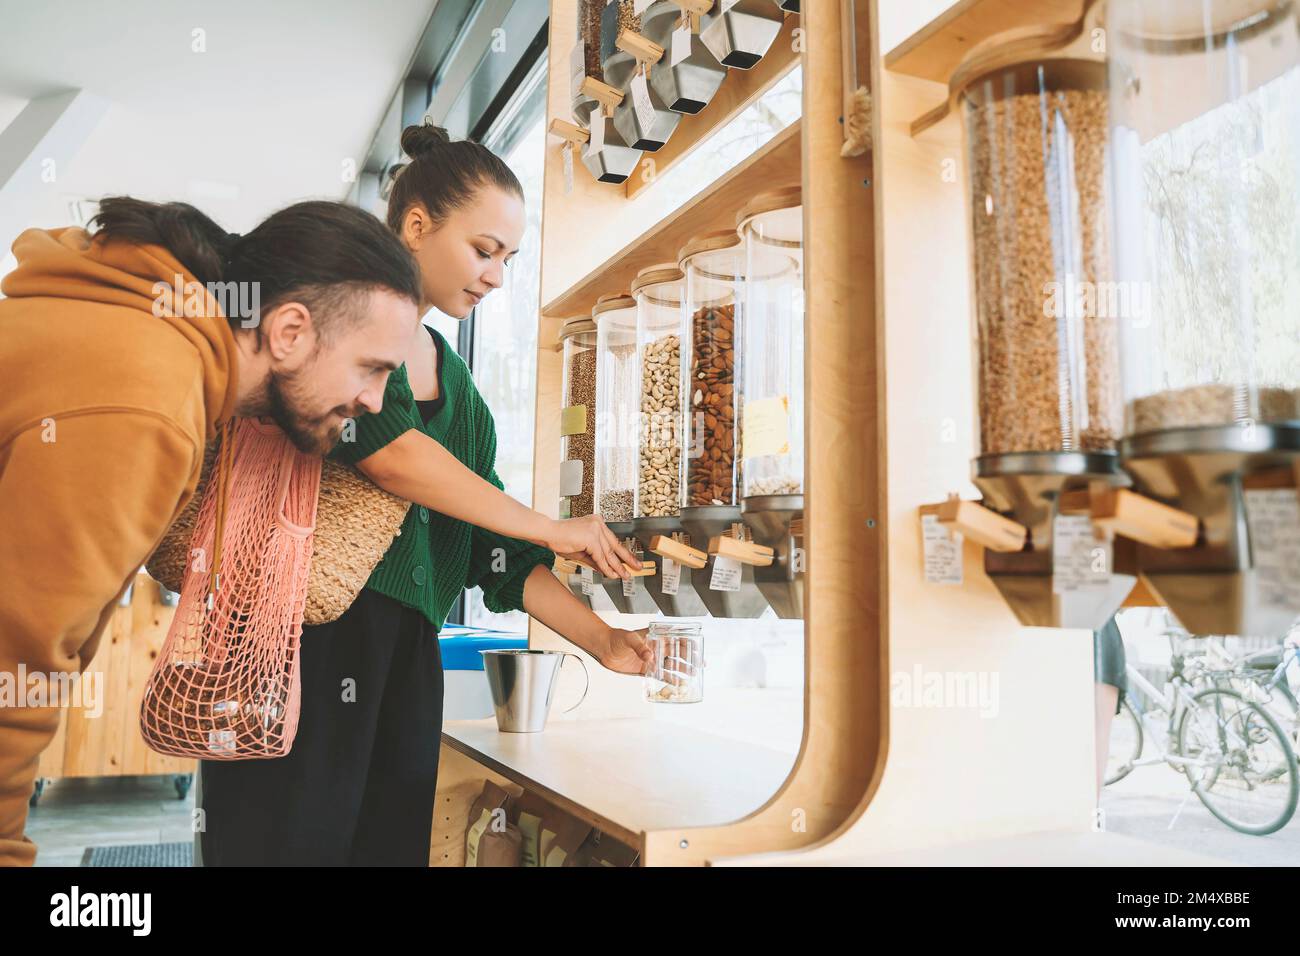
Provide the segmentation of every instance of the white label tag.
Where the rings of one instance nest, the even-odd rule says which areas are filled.
[[[1100,540],[1094,534],[1091,518],[1087,515],[1056,515],[1053,526],[1053,593],[1058,594],[1107,587],[1111,576],[1112,548],[1110,540]]]
[[[622,591],[624,596],[630,598],[635,596],[636,590],[637,578],[629,578],[622,581]]]
[[[594,577],[593,569],[583,566],[580,570],[581,585],[583,594],[589,596],[594,594],[595,590]]]
[[[581,494],[583,489],[584,464],[581,459],[564,460],[560,465],[559,476],[560,492],[561,496],[573,496]]]
[[[661,573],[661,590],[663,594],[672,596],[678,594],[680,582],[681,567],[677,562],[668,558],[663,558]]]
[[[603,149],[606,119],[603,113],[603,107],[596,105],[591,114],[591,125],[589,130],[590,136],[588,146],[588,153],[597,152]]]
[[[670,62],[670,67],[677,65],[689,57],[692,51],[692,31],[688,21],[674,31],[671,39]]]
[[[571,509],[571,503],[569,497],[561,497],[559,502],[558,511],[558,519],[567,520],[572,516]]]
[[[710,582],[710,589],[717,591],[735,592],[740,590],[742,570],[742,564],[736,559],[719,555],[714,558],[714,566]]]
[[[573,144],[567,142],[562,149],[563,165],[563,171],[564,195],[569,195],[573,192],[574,186],[574,173]]]
[[[924,581],[930,584],[962,585],[963,581],[963,536],[960,532],[952,531],[939,522],[937,514],[922,515]]]
[[[585,78],[585,42],[580,39],[572,50],[570,58],[571,85],[570,98],[575,99],[580,95],[582,84]]]
[[[632,78],[630,88],[632,94],[634,109],[643,135],[648,138],[652,137],[657,119],[654,106],[650,97],[647,78],[644,72],[638,72]]]
[[[1300,608],[1300,498],[1295,488],[1246,489],[1244,495],[1251,551],[1259,585],[1258,595],[1261,603],[1269,607]]]

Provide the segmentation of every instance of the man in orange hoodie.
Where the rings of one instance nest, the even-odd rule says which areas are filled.
[[[22,834],[40,754],[57,730],[60,712],[47,693],[88,666],[117,600],[196,489],[205,445],[232,414],[271,417],[304,452],[327,453],[350,417],[380,410],[388,373],[399,366],[418,324],[419,278],[414,262],[390,231],[368,213],[336,203],[303,202],[273,215],[245,237],[233,236],[188,205],[105,199],[94,237],[79,229],[27,230],[12,246],[19,265],[0,285],[0,670],[19,699],[0,701],[0,864],[31,865],[37,848]]]

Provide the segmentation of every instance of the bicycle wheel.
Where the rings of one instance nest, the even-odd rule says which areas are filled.
[[[1142,723],[1126,695],[1119,712],[1112,721],[1109,740],[1109,748],[1103,786],[1108,786],[1126,777],[1132,770],[1136,761],[1140,758],[1144,744]]]
[[[1284,827],[1294,814],[1300,794],[1300,772],[1294,751],[1281,727],[1270,714],[1235,691],[1211,687],[1196,693],[1180,721],[1176,739],[1179,755],[1204,761],[1204,767],[1183,767],[1199,799],[1216,818],[1237,831],[1251,835],[1266,835]]]

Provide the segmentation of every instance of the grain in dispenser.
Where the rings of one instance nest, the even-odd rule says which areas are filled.
[[[755,579],[771,607],[781,618],[796,619],[803,617],[804,552],[801,545],[804,504],[804,332],[803,215],[801,187],[793,186],[758,195],[740,211],[737,220],[744,251],[742,298],[741,511],[754,540],[750,548],[728,546],[726,555],[753,566]]]
[[[1300,570],[1293,556],[1300,543],[1296,480],[1300,450],[1300,76],[1300,5],[1270,0],[1208,0],[1199,4],[1161,0],[1111,0],[1108,9],[1113,234],[1124,409],[1121,459],[1139,491],[1196,516],[1202,533],[1196,546],[1173,549],[1141,544],[1137,565],[1152,589],[1193,632],[1282,636],[1300,611]]]
[[[638,467],[640,388],[639,362],[637,348],[637,302],[625,293],[611,293],[600,297],[591,314],[596,326],[596,400],[594,505],[614,534],[623,542],[632,538]],[[622,613],[653,613],[657,607],[647,594],[644,578],[625,589],[622,579],[605,579],[597,572],[594,577]]]
[[[989,507],[1027,528],[1027,546],[1015,551],[985,551],[985,568],[1023,625],[1102,628],[1130,592],[1136,576],[1114,573],[1104,541],[1095,541],[1084,501],[1082,515],[1062,513],[1065,494],[1124,483],[1115,449],[1121,422],[1116,317],[1096,307],[1095,290],[1111,286],[1106,194],[1107,95],[1105,62],[1092,48],[1090,28],[1062,33],[1060,24],[1024,27],[981,43],[956,70],[953,81],[964,115],[978,355],[979,454],[973,464],[973,479]],[[1098,550],[1102,571],[1080,578],[1069,555]]]
[[[767,609],[767,602],[755,583],[753,565],[741,564],[739,575],[715,574],[718,556],[708,554],[708,544],[714,537],[745,535],[739,504],[739,447],[741,330],[739,302],[745,251],[736,230],[725,230],[693,239],[679,252],[679,265],[685,276],[684,385],[684,473],[679,492],[681,522],[699,567],[697,592],[714,617],[757,618]]]
[[[658,539],[681,539],[685,532],[680,519],[680,496],[683,471],[684,397],[682,349],[686,327],[683,303],[685,288],[684,276],[675,263],[663,263],[639,271],[630,288],[636,301],[640,407],[638,478],[633,525],[635,537],[661,573],[646,582],[656,603],[667,615],[675,617],[702,615],[706,609],[696,590],[689,566],[680,568],[680,579],[662,575],[664,558],[657,552]]]

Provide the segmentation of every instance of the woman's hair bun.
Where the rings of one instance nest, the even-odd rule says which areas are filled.
[[[448,132],[443,128],[426,123],[425,124],[408,126],[403,130],[400,141],[402,151],[413,159],[432,152],[451,142]]]

